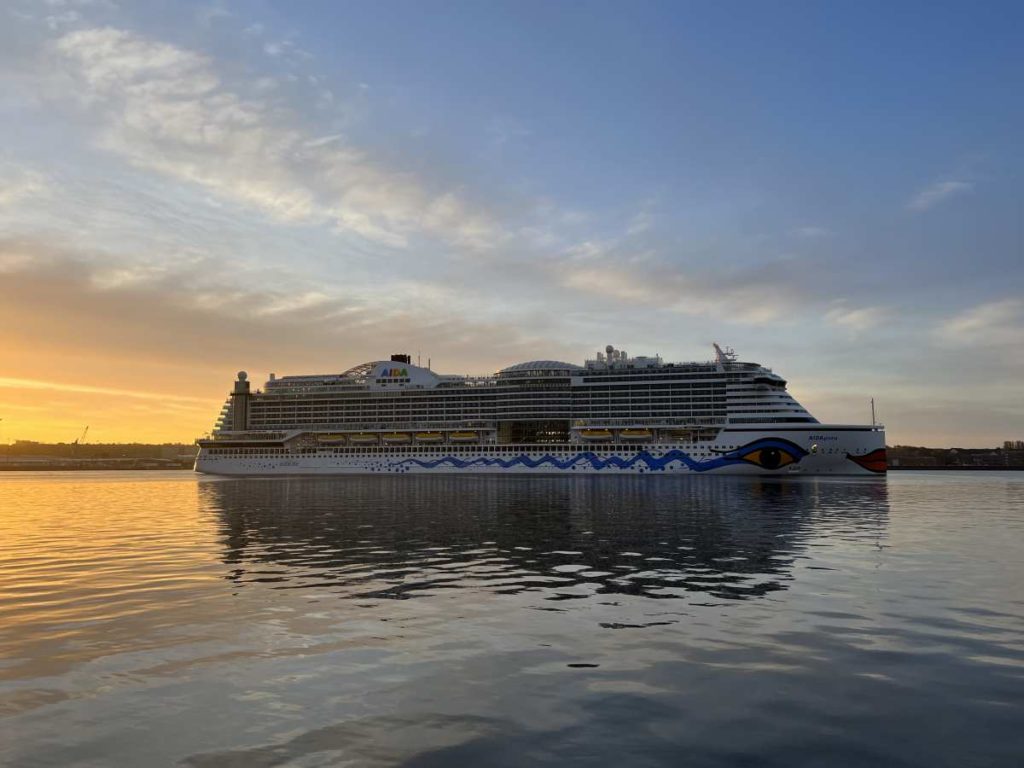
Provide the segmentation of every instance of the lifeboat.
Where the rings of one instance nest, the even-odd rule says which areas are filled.
[[[343,444],[346,440],[346,436],[343,434],[317,434],[317,441],[321,444]]]
[[[369,444],[374,444],[378,442],[378,437],[376,434],[368,433],[357,433],[349,436],[349,441],[354,444],[358,444],[362,445]]]
[[[450,433],[449,438],[452,442],[474,442],[479,440],[479,433],[472,431],[461,431],[459,432],[454,432]]]
[[[411,436],[407,433],[390,433],[382,435],[385,444],[408,444],[411,440]]]
[[[612,435],[611,431],[607,429],[583,429],[579,431],[580,437],[586,440],[607,440],[611,439]]]
[[[430,443],[434,443],[443,441],[444,437],[443,433],[439,432],[418,432],[415,436],[417,442]]]
[[[627,440],[646,440],[652,438],[652,432],[648,429],[624,429],[619,432],[619,438]]]

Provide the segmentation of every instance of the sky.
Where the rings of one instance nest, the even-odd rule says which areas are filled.
[[[715,341],[784,375],[793,394],[823,423],[866,423],[873,397],[890,444],[983,447],[1024,438],[1024,57],[1021,3],[624,2],[358,2],[130,3],[111,0],[9,1],[0,9],[0,440],[71,441],[88,425],[90,441],[190,441],[210,430],[238,369],[260,383],[269,374],[333,373],[401,351],[419,355],[439,372],[484,374],[530,358],[581,362],[606,345],[676,361],[709,359]]]

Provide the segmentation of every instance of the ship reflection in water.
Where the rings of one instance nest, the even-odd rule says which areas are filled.
[[[304,479],[203,483],[199,489],[208,506],[221,512],[228,577],[240,584],[266,584],[283,588],[314,587],[344,597],[371,600],[437,597],[461,589],[502,594],[532,593],[546,601],[556,602],[624,595],[706,601],[758,598],[786,588],[805,541],[824,517],[842,515],[842,525],[875,528],[882,537],[886,518],[886,485],[874,480],[846,483],[758,481],[712,478],[654,482],[641,478],[486,478],[440,476],[409,478]]]
[[[195,754],[190,765],[301,763],[313,759],[369,759],[369,764],[461,765],[602,764],[608,753],[651,764],[674,764],[687,743],[702,743],[701,729],[708,729],[707,755],[743,741],[722,731],[788,701],[787,680],[828,672],[832,639],[815,625],[823,616],[796,619],[784,608],[789,592],[808,580],[809,604],[817,609],[817,573],[832,581],[831,568],[809,563],[811,546],[841,549],[850,540],[860,562],[876,557],[887,535],[888,500],[885,480],[792,482],[738,478],[697,478],[379,477],[205,481],[198,486],[202,505],[218,515],[225,573],[238,597],[263,607],[277,590],[291,596],[275,615],[272,635],[304,638],[303,655],[320,661],[305,670],[302,712],[321,727],[297,726],[300,735],[260,747]],[[739,752],[760,750],[749,742]],[[767,688],[747,690],[753,680]]]

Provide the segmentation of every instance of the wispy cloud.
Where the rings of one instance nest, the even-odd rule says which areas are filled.
[[[591,302],[612,300],[622,306],[645,307],[650,311],[663,311],[694,316],[704,316],[731,323],[757,324],[784,316],[807,298],[800,298],[804,287],[784,277],[788,272],[770,263],[753,268],[718,271],[687,269],[667,262],[652,253],[639,252],[628,257],[620,248],[607,244],[584,242],[571,249],[572,260],[549,267],[563,285]]]
[[[825,313],[825,318],[828,323],[845,329],[855,334],[875,328],[884,323],[892,320],[894,314],[890,309],[880,306],[851,307],[844,301],[838,301]]]
[[[647,210],[636,213],[629,221],[626,231],[627,235],[638,235],[650,230],[654,223],[655,219],[654,214]]]
[[[230,18],[234,15],[225,7],[220,3],[209,4],[211,5],[200,6],[196,11],[196,18],[199,24],[205,27],[209,27],[216,21]]]
[[[908,209],[919,212],[927,210],[956,196],[962,195],[973,191],[975,185],[971,182],[952,180],[947,180],[934,183],[918,191],[907,204]]]
[[[81,15],[75,11],[65,11],[61,13],[48,15],[45,19],[46,24],[51,30],[55,31],[65,26],[70,26],[75,24],[81,20]]]
[[[487,127],[487,132],[494,146],[501,147],[511,142],[527,139],[533,135],[533,131],[523,122],[509,117],[497,117],[492,119]]]
[[[343,140],[318,145],[288,108],[261,98],[247,98],[221,80],[210,60],[204,55],[118,29],[100,28],[75,31],[57,40],[55,50],[68,75],[73,78],[81,105],[90,109],[101,126],[99,144],[138,166],[202,186],[219,195],[259,208],[285,222],[329,223],[338,229],[393,247],[404,247],[413,237],[440,237],[462,247],[486,250],[502,240],[504,235],[498,221],[466,202],[455,189],[434,189],[412,174],[388,168]]]
[[[221,266],[210,262],[178,263],[168,258],[166,267],[150,268],[111,254],[89,253],[36,240],[0,241],[0,330],[0,343],[17,343],[17,329],[31,328],[33,352],[57,360],[66,355],[93,357],[114,371],[114,365],[152,365],[201,370],[226,369],[262,360],[284,367],[294,365],[297,370],[325,368],[322,350],[337,349],[340,356],[327,361],[326,368],[340,370],[366,359],[378,359],[393,348],[422,347],[457,370],[485,374],[487,364],[508,364],[543,342],[543,329],[517,317],[507,321],[485,314],[479,305],[468,305],[459,285],[390,283],[377,296],[271,272],[255,287],[235,278]],[[5,367],[5,376],[44,379],[26,374],[13,363]],[[473,324],[463,322],[467,313],[476,315]],[[565,347],[555,342],[546,342],[556,352]]]
[[[169,393],[162,393],[151,391],[134,390],[52,381],[43,381],[31,379],[0,377],[0,388],[39,390],[45,390],[59,392],[70,392],[80,394],[96,394],[147,400],[166,401],[181,403],[198,404],[209,407],[209,400],[205,398]]]
[[[7,165],[0,164],[0,206],[11,205],[18,203],[30,198],[48,196],[50,189],[50,184],[46,176],[38,171]]]
[[[959,346],[994,347],[1002,349],[1007,356],[1022,359],[1024,347],[1024,299],[1010,298],[981,304],[957,314],[940,325],[937,332],[940,340],[948,344]]]

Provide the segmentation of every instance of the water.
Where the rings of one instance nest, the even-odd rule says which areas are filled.
[[[1021,765],[1024,753],[1024,473],[894,473],[885,479],[780,482],[714,477],[199,479],[188,473],[6,474],[0,480],[0,763],[16,766],[362,766],[395,765],[950,766]]]

